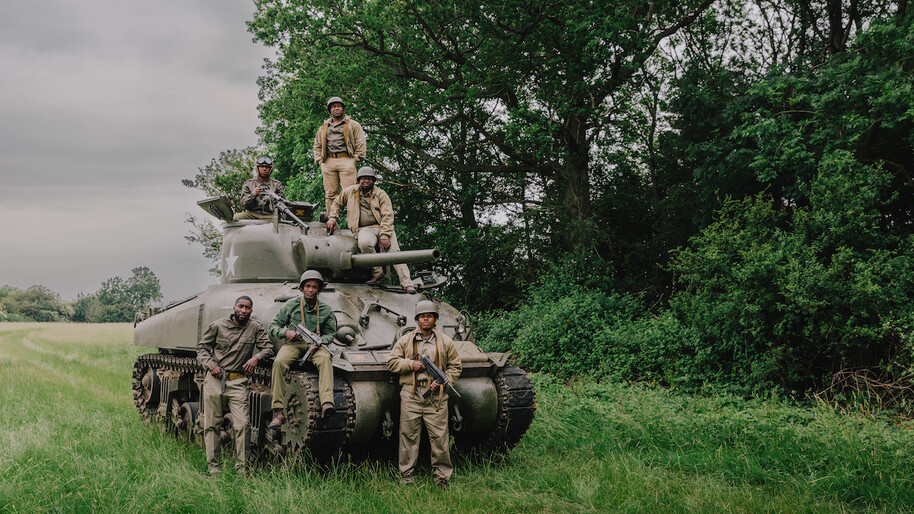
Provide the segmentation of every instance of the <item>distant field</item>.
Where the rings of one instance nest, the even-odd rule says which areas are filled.
[[[504,463],[458,461],[451,490],[438,492],[429,479],[404,487],[395,480],[394,465],[388,462],[346,463],[319,471],[305,461],[265,465],[246,480],[229,471],[215,480],[207,476],[202,449],[164,437],[140,420],[132,404],[130,375],[133,358],[148,350],[131,347],[132,325],[0,323],[0,510],[7,512],[490,512],[782,512],[911,511],[914,500],[914,434],[908,427],[836,414],[824,407],[800,409],[769,400],[746,401],[726,396],[698,398],[640,386],[580,383],[569,386],[536,375],[539,411],[530,432]]]

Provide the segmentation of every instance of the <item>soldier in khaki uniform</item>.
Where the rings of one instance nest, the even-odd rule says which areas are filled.
[[[339,193],[340,187],[344,188],[356,184],[356,164],[366,156],[366,137],[361,125],[345,114],[345,105],[340,97],[331,97],[326,104],[331,117],[318,129],[313,146],[314,162],[321,167],[326,207],[328,211],[334,199]]]
[[[234,220],[255,219],[272,219],[272,204],[269,198],[261,195],[262,190],[269,189],[282,198],[284,197],[284,187],[281,182],[270,177],[273,170],[273,162],[271,158],[265,156],[257,157],[256,164],[257,176],[244,182],[242,190],[242,196],[241,200],[242,206],[245,210],[234,215]]]
[[[243,474],[247,473],[250,443],[249,410],[246,372],[250,374],[261,360],[270,358],[273,354],[273,346],[263,326],[256,320],[250,319],[254,302],[248,297],[243,295],[235,301],[232,316],[212,322],[197,345],[197,359],[208,371],[205,376],[202,395],[205,449],[210,474],[218,474],[221,470],[221,440],[218,427],[222,424],[224,405],[227,401],[233,427],[237,470]],[[255,345],[258,351],[254,354]]]
[[[433,302],[425,300],[416,303],[415,316],[418,328],[399,339],[395,344],[387,360],[387,366],[394,374],[399,374],[400,394],[400,425],[398,467],[404,484],[415,481],[414,471],[418,460],[421,426],[424,421],[429,437],[434,480],[439,488],[446,490],[453,470],[449,450],[449,443],[447,391],[436,381],[430,382],[420,358],[427,355],[447,376],[453,384],[462,371],[462,364],[453,340],[435,327],[439,312]],[[434,392],[426,400],[421,397],[427,387]]]
[[[276,430],[285,422],[285,374],[293,361],[298,360],[310,347],[298,338],[295,328],[298,324],[304,324],[305,328],[317,334],[327,346],[332,342],[337,331],[336,317],[331,307],[317,298],[319,292],[324,286],[324,281],[319,271],[310,270],[303,273],[300,279],[300,289],[304,292],[302,296],[288,300],[279,311],[270,325],[269,332],[274,338],[286,340],[278,352],[273,364],[272,373],[272,398],[273,418],[269,426]],[[321,406],[322,417],[331,418],[336,415],[333,396],[333,380],[332,357],[327,348],[318,348],[310,358],[319,371],[318,390]]]
[[[341,209],[345,205],[347,212],[347,224],[358,240],[358,246],[361,253],[376,253],[375,246],[379,245],[382,251],[396,252],[400,251],[394,230],[394,215],[391,201],[386,192],[375,186],[376,174],[374,169],[366,166],[358,170],[358,184],[345,188],[339,196],[335,198],[329,210],[329,219],[326,225],[331,234],[336,228]],[[393,266],[398,275],[401,285],[407,293],[415,294],[416,290],[411,279],[407,264],[398,264]],[[382,267],[374,267],[372,278],[368,281],[369,285],[380,284],[386,276]]]

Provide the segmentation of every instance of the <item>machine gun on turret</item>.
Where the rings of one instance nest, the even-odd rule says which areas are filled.
[[[297,217],[288,207],[282,198],[274,192],[266,188],[261,188],[261,195],[265,195],[271,199],[275,208],[293,220],[307,231],[308,227],[307,224]]]

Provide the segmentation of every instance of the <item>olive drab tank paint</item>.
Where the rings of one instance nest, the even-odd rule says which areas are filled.
[[[324,223],[301,221],[312,219],[313,204],[276,201],[273,221],[252,220],[232,221],[231,208],[224,199],[214,198],[198,202],[205,211],[224,221],[220,283],[198,294],[142,316],[135,326],[134,344],[153,351],[137,358],[133,370],[133,397],[141,417],[168,432],[202,446],[201,390],[206,370],[196,361],[196,345],[211,321],[230,316],[235,299],[243,294],[253,299],[253,316],[267,328],[285,301],[300,296],[298,280],[307,269],[320,272],[326,283],[318,298],[333,308],[339,330],[329,349],[333,357],[335,417],[327,419],[320,417],[317,371],[309,361],[303,368],[294,363],[286,377],[286,423],[278,430],[270,430],[271,408],[270,388],[272,360],[261,362],[248,379],[252,455],[283,455],[306,451],[315,456],[350,452],[363,452],[392,457],[396,454],[399,407],[397,377],[386,368],[387,355],[398,338],[417,327],[413,315],[418,301],[432,301],[439,312],[437,327],[455,340],[464,370],[454,385],[461,397],[449,399],[450,432],[455,442],[455,451],[484,456],[502,454],[515,445],[530,426],[535,412],[535,389],[524,371],[507,363],[509,354],[483,352],[475,343],[470,317],[431,294],[445,280],[432,271],[418,271],[415,282],[420,294],[407,294],[397,285],[367,286],[372,266],[434,262],[440,255],[437,249],[360,255],[356,240],[347,229],[328,234]],[[273,339],[275,351],[284,341]],[[223,425],[224,437],[232,427]]]

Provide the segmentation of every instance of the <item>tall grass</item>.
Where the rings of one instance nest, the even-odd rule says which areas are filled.
[[[245,480],[227,466],[223,476],[208,478],[202,449],[166,437],[140,420],[132,404],[130,381],[132,359],[147,350],[132,347],[130,325],[34,324],[0,323],[0,510],[7,512],[259,512],[278,511],[331,512],[506,512],[529,511],[572,512],[781,512],[910,511],[914,502],[914,435],[907,426],[838,414],[824,406],[798,408],[773,399],[748,401],[724,395],[693,397],[653,388],[618,384],[562,384],[546,376],[536,376],[539,411],[530,431],[504,462],[458,460],[451,490],[441,493],[427,476],[414,486],[399,485],[392,462],[342,462],[321,468],[302,458],[264,464]]]

